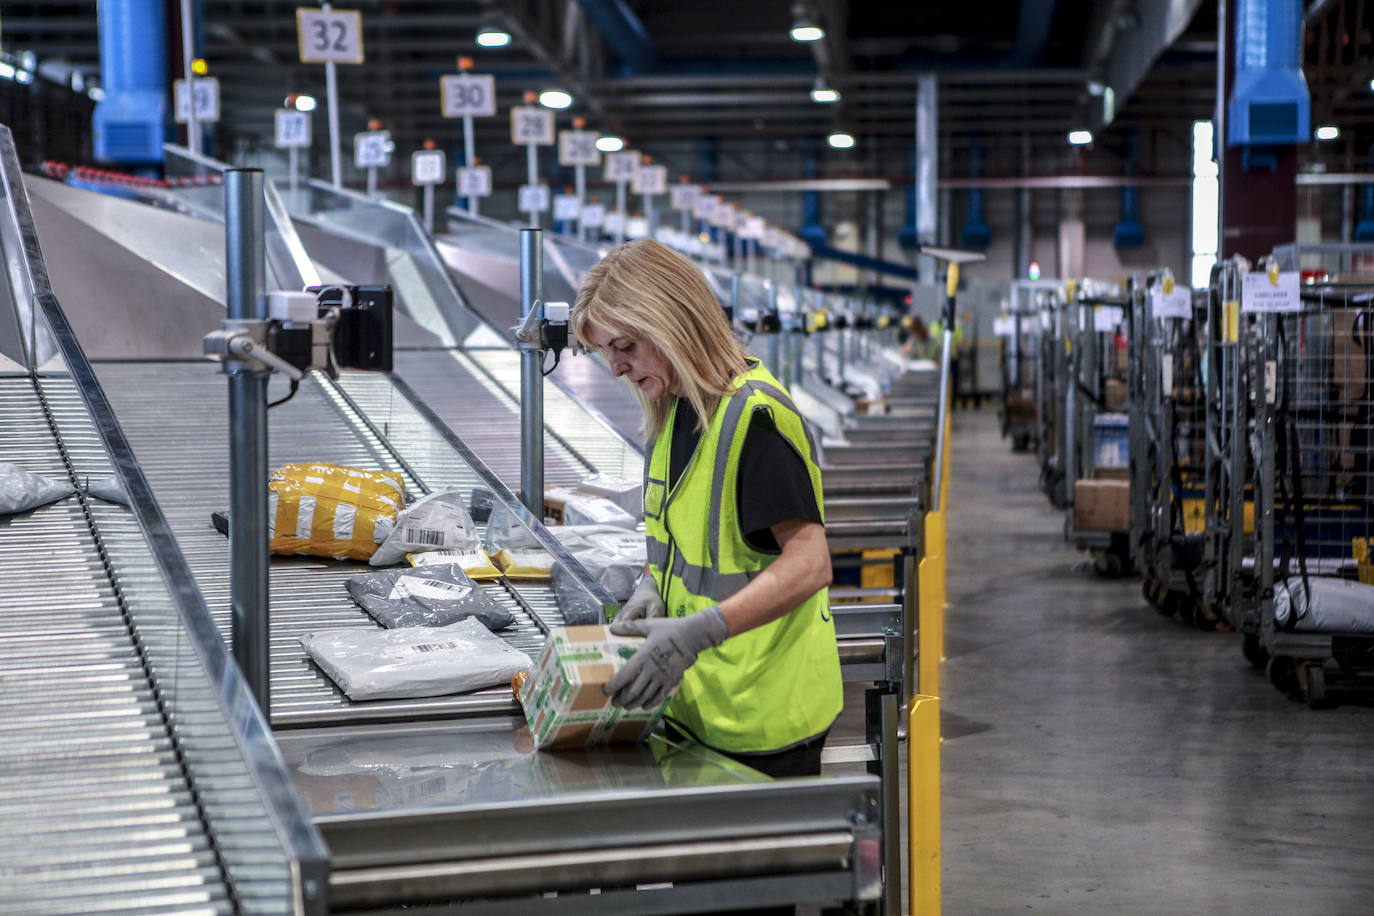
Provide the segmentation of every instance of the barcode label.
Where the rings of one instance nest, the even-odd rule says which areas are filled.
[[[466,591],[466,587],[455,583],[441,580],[424,578],[413,583],[446,592],[453,592],[461,590]]]
[[[436,651],[452,650],[458,648],[458,643],[451,641],[449,642],[434,644],[416,644],[413,648],[417,653],[425,654]]]
[[[442,530],[406,527],[403,536],[406,541],[413,543],[431,546],[443,546],[445,542],[445,534]]]
[[[433,778],[425,780],[417,785],[411,785],[406,787],[407,800],[413,801],[441,794],[445,789],[447,779],[443,776],[438,776]]]

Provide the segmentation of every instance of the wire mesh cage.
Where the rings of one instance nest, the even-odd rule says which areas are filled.
[[[1043,326],[1041,308],[1043,301],[1062,295],[1062,289],[1056,281],[1019,281],[1012,284],[1009,313],[998,320],[996,327],[1001,345],[999,357],[1001,395],[999,409],[1002,438],[1011,440],[1015,451],[1030,451],[1038,448],[1038,430],[1036,393]]]
[[[1040,327],[1037,350],[1035,395],[1036,409],[1036,432],[1035,439],[1040,486],[1055,507],[1062,508],[1068,506],[1069,495],[1065,493],[1063,463],[1061,451],[1064,404],[1062,385],[1068,373],[1068,302],[1065,296],[1047,295],[1036,299],[1035,310],[1039,317]]]
[[[1305,247],[1291,246],[1276,253],[1275,267],[1294,269],[1309,260],[1296,311],[1258,313],[1246,342],[1250,350],[1249,379],[1255,396],[1253,565],[1260,641],[1268,651],[1271,680],[1283,690],[1303,692],[1311,702],[1325,701],[1327,682],[1374,688],[1374,576],[1370,572],[1368,546],[1374,535],[1374,246]]]

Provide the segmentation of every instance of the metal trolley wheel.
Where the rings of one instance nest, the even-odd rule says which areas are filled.
[[[1242,651],[1245,658],[1253,667],[1263,670],[1267,667],[1270,658],[1269,654],[1262,641],[1257,633],[1244,633],[1242,640]]]

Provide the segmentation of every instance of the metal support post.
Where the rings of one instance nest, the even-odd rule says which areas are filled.
[[[266,403],[268,372],[238,363],[225,363],[229,378],[231,631],[232,653],[265,717],[270,715],[269,645],[268,492],[267,488],[268,428]],[[256,169],[230,169],[225,176],[227,318],[234,319],[265,318],[265,258],[263,172]]]
[[[936,443],[932,506],[934,512],[942,508],[941,493],[944,460],[945,418],[949,409],[951,393],[949,389],[953,329],[956,316],[955,295],[958,283],[958,264],[950,263],[947,269],[947,298],[945,307],[938,407],[936,418]]]
[[[768,348],[768,365],[770,370],[781,378],[782,368],[780,364],[781,350],[781,317],[778,311],[778,291],[776,282],[769,282],[769,308],[778,323],[778,328],[770,334]]]
[[[464,115],[463,119],[465,167],[472,167],[476,166],[475,157],[474,127],[472,115]],[[469,213],[474,216],[479,215],[479,204],[480,198],[474,195],[470,195],[466,198]]]
[[[899,693],[894,685],[884,684],[871,687],[865,691],[865,719],[866,741],[876,749],[875,759],[867,765],[868,772],[880,778],[883,813],[883,894],[881,908],[882,916],[900,916],[903,912],[902,888],[901,821],[902,813],[901,802],[900,767],[898,756]]]
[[[543,519],[544,459],[543,428],[543,378],[542,371],[543,351],[537,347],[521,345],[521,500],[538,519]],[[520,303],[522,320],[534,309],[542,296],[542,230],[535,228],[523,228],[520,232]]]
[[[527,184],[533,189],[538,183],[538,171],[537,146],[533,144],[527,144]],[[538,210],[532,208],[529,215],[531,227],[540,228],[540,215]]]

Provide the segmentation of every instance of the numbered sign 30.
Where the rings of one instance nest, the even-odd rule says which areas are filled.
[[[390,164],[390,136],[388,131],[372,131],[355,134],[355,164],[358,169],[384,167]]]
[[[496,111],[494,76],[464,74],[440,76],[441,113],[446,118],[494,116]]]
[[[298,29],[299,58],[304,63],[329,63],[363,64],[364,59],[361,20],[361,14],[356,11],[330,10],[300,7],[296,9]]]
[[[490,195],[492,190],[492,176],[491,169],[486,166],[475,166],[471,167],[460,167],[457,171],[457,191],[460,196],[471,197],[486,197]]]
[[[218,121],[220,113],[219,79],[212,77],[194,78],[195,114],[197,121],[210,122]],[[190,100],[185,79],[174,80],[175,112],[175,123],[188,123],[190,119]]]
[[[569,130],[559,132],[558,156],[560,166],[594,166],[600,164],[600,154],[595,145],[597,137],[596,132]]]
[[[606,154],[605,161],[604,180],[608,182],[628,182],[633,180],[640,167],[640,154],[635,151],[622,151]]]
[[[667,170],[665,166],[659,165],[642,165],[638,170],[632,181],[632,193],[653,195],[664,193],[667,189]]]
[[[274,121],[275,145],[279,148],[308,148],[311,143],[311,121],[309,113],[292,109],[280,109],[275,112]]]
[[[512,143],[518,145],[533,145],[548,146],[554,144],[554,111],[534,106],[517,106],[510,109]]]
[[[544,184],[527,185],[520,186],[518,195],[519,211],[528,213],[548,211],[550,204],[550,192],[548,186]]]
[[[446,174],[446,156],[443,150],[419,150],[412,153],[411,173],[413,185],[436,185],[443,182]]]

